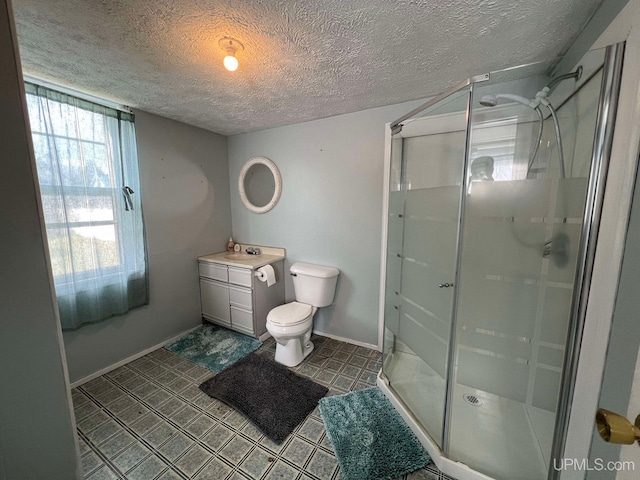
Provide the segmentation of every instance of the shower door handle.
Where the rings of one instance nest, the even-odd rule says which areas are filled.
[[[454,284],[452,283],[443,283],[438,285],[439,288],[446,288],[454,286]]]

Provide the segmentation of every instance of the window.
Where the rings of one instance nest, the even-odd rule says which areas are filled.
[[[472,148],[471,154],[473,159],[488,156],[494,159],[492,176],[494,181],[506,181],[526,179],[529,173],[528,163],[531,151],[535,145],[538,122],[523,121],[515,115],[497,121],[493,120],[479,123],[474,126]]]
[[[26,87],[28,108],[53,274],[63,329],[75,329],[82,325],[125,313],[132,308],[148,303],[148,291],[146,254],[140,197],[134,123],[133,115],[28,83]]]

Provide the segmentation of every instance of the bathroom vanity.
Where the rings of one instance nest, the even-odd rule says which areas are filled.
[[[285,253],[284,249],[243,245],[239,253],[223,252],[198,257],[199,278],[202,316],[205,320],[262,340],[267,337],[266,318],[270,310],[284,303],[284,263]],[[276,283],[269,286],[258,278],[258,269],[266,265],[271,265],[275,272]],[[254,248],[260,248],[261,255],[250,255],[245,252]]]

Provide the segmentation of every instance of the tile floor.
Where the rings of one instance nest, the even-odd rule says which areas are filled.
[[[211,377],[213,373],[164,349],[159,349],[147,355],[77,388],[72,391],[85,478],[93,480],[110,479],[146,480],[193,479],[201,480],[244,479],[302,479],[307,480],[340,479],[339,468],[317,407],[310,415],[280,446],[265,438],[249,421],[231,408],[201,392],[197,385]],[[323,337],[314,336],[315,350],[295,371],[329,387],[329,396],[374,386],[381,359],[378,352]],[[404,477],[413,480],[448,479],[431,464],[424,469]],[[268,339],[256,353],[273,358],[275,347],[273,339]]]

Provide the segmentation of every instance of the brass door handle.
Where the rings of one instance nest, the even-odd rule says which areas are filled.
[[[601,437],[607,442],[618,444],[632,444],[636,441],[640,442],[640,414],[636,418],[634,425],[624,417],[602,408],[596,412],[596,423],[598,431]]]

